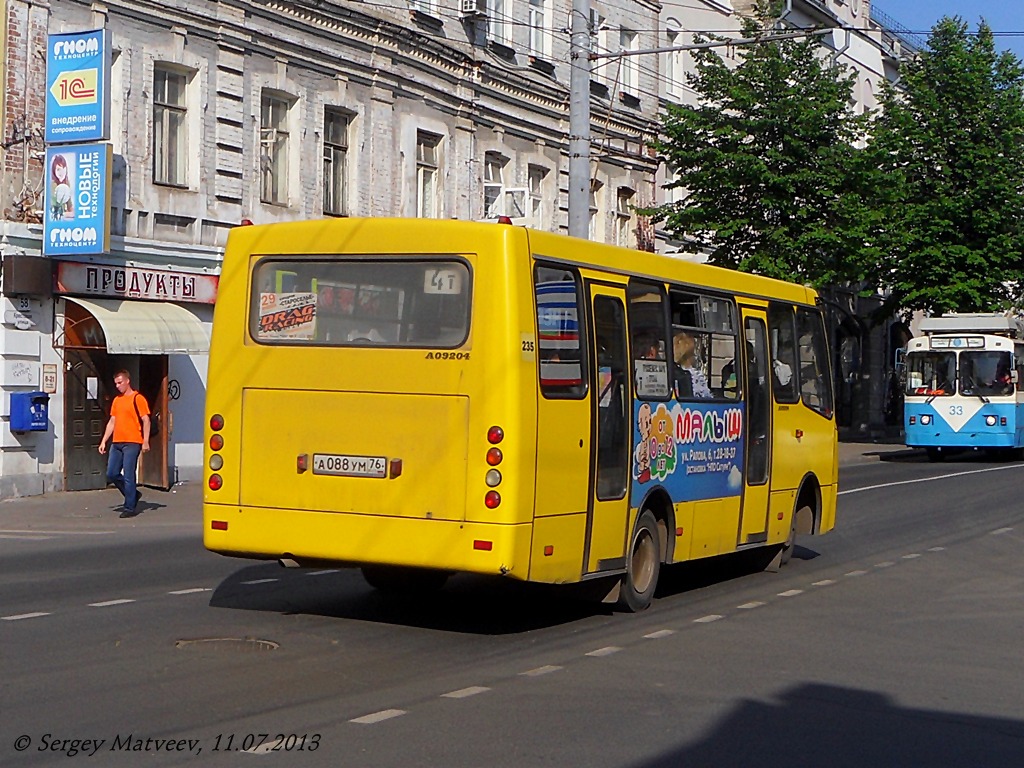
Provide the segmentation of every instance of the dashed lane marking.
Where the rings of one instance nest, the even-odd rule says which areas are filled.
[[[763,606],[766,604],[762,601],[752,601],[736,606],[740,609],[747,610]]]
[[[397,717],[407,714],[406,710],[394,709],[387,709],[349,720],[349,722],[360,724],[373,724]]]
[[[267,578],[265,579],[259,579],[241,582],[241,584],[246,585],[256,585],[276,582],[280,579],[274,578]]]
[[[891,561],[886,561],[878,563],[873,567],[880,568],[878,569],[891,567],[895,565],[895,562]]]
[[[137,602],[133,599],[115,599],[111,600],[87,604],[91,607],[107,607]]]
[[[191,588],[171,591],[166,594],[173,595],[183,595],[207,592],[212,591],[212,588],[200,588]]]
[[[865,570],[854,570],[843,575],[850,577],[856,577],[865,575],[869,572]]]
[[[52,615],[47,612],[30,612],[32,613],[19,614],[0,617],[0,619],[7,621],[14,621],[34,618]]]
[[[490,688],[481,686],[473,686],[443,694],[440,695],[445,698],[459,699],[466,698],[492,690]]]
[[[712,614],[706,616],[695,619],[693,623],[710,623],[724,618],[724,615]]]
[[[545,675],[561,670],[563,667],[555,665],[547,665],[519,673],[520,676],[535,677]]]
[[[598,657],[609,656],[622,650],[622,647],[612,646],[608,646],[603,648],[602,648],[586,653],[587,656]]]
[[[833,579],[825,579],[813,583],[812,586],[826,586],[831,585],[837,582]]]
[[[921,555],[918,553],[909,553],[902,556],[902,559],[909,560],[919,558]]]
[[[804,590],[800,589],[792,589],[782,592],[778,593],[778,596],[783,597],[791,597],[796,596],[802,594]]]
[[[931,547],[926,551],[933,552],[938,552],[945,551],[945,547],[939,546],[934,546],[936,547]]]
[[[675,630],[667,629],[664,629],[646,634],[643,637],[647,639],[660,639],[675,634]]]
[[[991,535],[1001,535],[1012,531],[1014,529],[1011,527],[1006,527],[998,529],[991,532]]]
[[[109,535],[116,532],[112,530],[90,531],[50,530],[5,529],[0,529],[0,535],[10,534],[15,535],[21,534],[53,536],[86,536]]]
[[[310,572],[305,575],[312,576],[318,576],[330,574],[339,573],[341,569],[325,569],[327,570],[322,570]]]

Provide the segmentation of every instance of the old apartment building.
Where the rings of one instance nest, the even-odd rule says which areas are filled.
[[[0,147],[0,245],[4,258],[0,339],[0,496],[103,487],[104,460],[95,451],[105,422],[114,371],[126,367],[153,404],[161,428],[153,452],[143,457],[142,482],[161,486],[200,476],[208,338],[223,246],[234,225],[326,216],[410,216],[480,220],[506,214],[539,229],[567,230],[571,2],[567,0],[294,0],[131,0],[0,0],[3,93]],[[42,128],[46,109],[47,35],[102,29],[110,36],[110,248],[89,256],[42,256],[45,191],[51,180]],[[633,247],[669,249],[670,244],[635,214],[635,207],[661,202],[664,174],[650,147],[665,100],[687,101],[683,78],[689,54],[678,52],[594,60],[591,84],[591,161],[589,236]],[[737,30],[746,0],[593,0],[590,13],[591,45],[595,52],[640,51],[691,41],[694,30]],[[867,0],[793,0],[793,14],[855,27],[857,44],[843,49],[866,67],[865,84],[888,75],[882,37],[871,29]],[[45,430],[13,429],[24,394],[39,392],[48,407]]]

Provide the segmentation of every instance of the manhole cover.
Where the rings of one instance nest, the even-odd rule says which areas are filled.
[[[268,640],[253,638],[198,638],[196,639],[180,639],[175,641],[175,647],[181,649],[221,650],[242,652],[265,651],[271,651],[279,648],[279,644]]]

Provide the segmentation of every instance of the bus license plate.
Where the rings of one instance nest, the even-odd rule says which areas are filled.
[[[325,475],[382,478],[386,477],[387,471],[387,461],[385,457],[330,454],[319,454],[313,453],[312,474]]]

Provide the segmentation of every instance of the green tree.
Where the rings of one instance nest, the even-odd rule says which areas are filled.
[[[996,53],[992,31],[983,21],[973,36],[960,18],[944,18],[931,30],[926,51],[902,65],[897,87],[885,86],[871,148],[891,185],[880,274],[889,293],[888,306],[906,311],[923,310],[936,314],[952,311],[988,311],[1020,304],[1022,270],[1024,266],[1024,71],[1019,60],[1008,52]]]
[[[687,80],[699,98],[697,106],[670,105],[663,117],[663,138],[656,146],[676,178],[668,187],[683,189],[683,200],[645,210],[672,235],[708,253],[709,263],[819,286],[863,280],[879,257],[872,244],[879,223],[874,203],[877,175],[867,163],[861,149],[869,116],[853,114],[850,107],[854,77],[843,66],[834,64],[816,35],[802,38],[761,41],[736,48],[739,64],[731,67],[714,48],[694,50],[695,68]],[[778,3],[761,2],[743,25],[743,36],[769,38]]]

